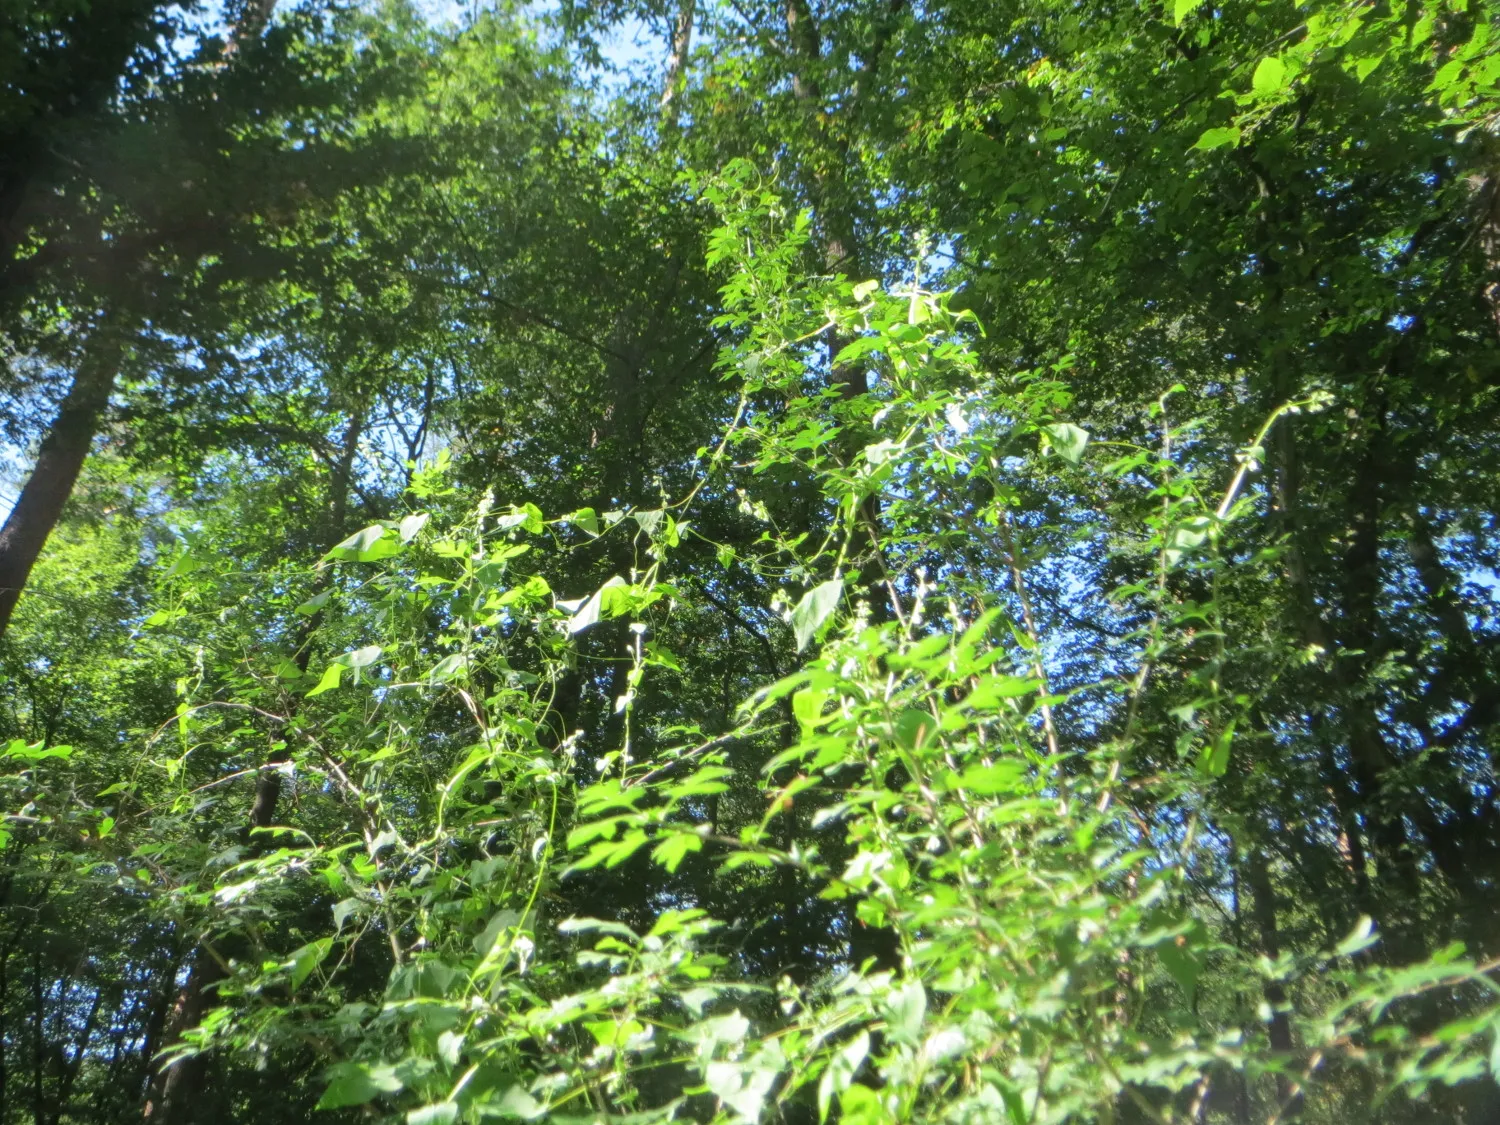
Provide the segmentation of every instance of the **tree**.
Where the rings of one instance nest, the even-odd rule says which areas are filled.
[[[148,232],[144,298],[60,255],[35,275],[11,370],[17,388],[50,387],[88,351],[76,308],[128,314],[110,412],[4,647],[7,919],[0,926],[0,1117],[164,1116],[173,1120],[1094,1121],[1485,1121],[1494,1115],[1493,497],[1492,12],[1476,7],[1073,6],[955,1],[936,8],[857,3],[572,8],[533,22],[499,11],[433,30],[400,8],[296,20],[152,102],[144,137],[220,172],[206,204],[131,166],[95,175],[118,205],[78,194],[74,222]],[[638,20],[663,40],[663,63],[597,82],[597,38]],[[235,216],[188,239],[178,216]]]

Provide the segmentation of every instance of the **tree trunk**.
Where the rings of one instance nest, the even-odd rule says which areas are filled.
[[[680,87],[683,83],[687,60],[690,52],[695,14],[695,0],[681,0],[672,36],[660,106],[664,125],[670,128],[676,126],[679,112],[677,98]]]
[[[1259,932],[1261,949],[1266,957],[1274,961],[1280,953],[1276,903],[1265,855],[1258,847],[1248,855],[1245,876],[1251,894],[1253,915]],[[1267,981],[1264,989],[1266,1000],[1272,1012],[1268,1030],[1271,1046],[1286,1064],[1291,1064],[1294,1047],[1290,1025],[1285,1009],[1287,998],[1280,982]],[[1284,1072],[1276,1075],[1277,1094],[1280,1111],[1278,1120],[1291,1120],[1300,1114],[1302,1099],[1297,1082]]]
[[[156,1125],[169,1125],[193,1121],[204,1072],[204,1056],[200,1054],[178,1061],[156,1073],[152,1079],[143,1113],[143,1119]],[[200,944],[187,980],[179,992],[168,1021],[167,1040],[176,1043],[185,1031],[198,1026],[208,1005],[209,990],[226,976],[219,960]]]
[[[89,1044],[98,1025],[97,1021],[104,997],[104,990],[102,985],[96,988],[88,1013],[76,1039],[71,1057],[65,1055],[61,1057],[62,1069],[58,1077],[58,1088],[50,1121],[51,1125],[59,1125],[67,1109],[73,1086],[81,1070]]]
[[[37,945],[33,950],[32,963],[33,1038],[32,1075],[32,1118],[39,1123],[44,1120],[45,1098],[44,1094],[45,1054],[46,1047],[44,990],[41,946]]]
[[[51,427],[40,446],[35,466],[0,533],[0,637],[4,633],[35,563],[61,515],[97,433],[113,387],[124,341],[106,326],[91,342]]]
[[[8,944],[0,953],[0,1121],[8,1120],[8,1061],[6,1053],[6,1043],[9,1032],[6,1019],[6,1012],[9,984],[7,971],[11,950]]]

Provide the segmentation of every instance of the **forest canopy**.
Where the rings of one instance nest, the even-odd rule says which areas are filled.
[[[932,0],[593,0],[443,8],[400,1],[13,0],[0,16],[0,449],[11,462],[0,553],[0,1125],[573,1122],[819,1123],[1469,1123],[1500,1121],[1500,11],[1491,0]]]

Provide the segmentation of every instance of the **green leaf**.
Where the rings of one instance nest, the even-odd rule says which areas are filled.
[[[1252,88],[1257,97],[1269,97],[1279,92],[1286,83],[1287,75],[1285,64],[1278,57],[1268,56],[1260,61],[1252,75]]]
[[[324,938],[303,946],[294,952],[290,960],[291,971],[290,978],[291,985],[294,990],[302,984],[307,978],[328,955],[332,947],[332,938]]]
[[[1364,950],[1375,944],[1379,939],[1375,932],[1372,919],[1368,916],[1361,916],[1352,931],[1334,950],[1336,956],[1347,957]]]
[[[884,1107],[878,1094],[869,1087],[862,1084],[853,1084],[840,1096],[840,1125],[894,1125],[894,1120]]]
[[[1206,129],[1192,148],[1200,150],[1209,151],[1226,146],[1238,144],[1241,137],[1241,132],[1237,127],[1229,126]]]
[[[666,837],[652,850],[652,858],[670,873],[675,873],[684,858],[690,853],[700,851],[703,846],[703,839],[695,833],[677,832]]]
[[[791,614],[791,623],[796,640],[797,651],[803,651],[836,609],[842,596],[843,588],[842,578],[836,578],[812,588],[803,596]]]
[[[1180,937],[1162,943],[1157,948],[1158,957],[1166,971],[1184,991],[1189,1007],[1193,1003],[1196,991],[1196,985],[1203,968],[1203,961],[1189,945],[1186,938]]]
[[[886,999],[886,1012],[889,1031],[897,1041],[915,1045],[920,1042],[922,1026],[927,1009],[927,999],[925,989],[920,979],[909,978],[901,987],[890,993]]]
[[[439,1058],[450,1067],[455,1067],[459,1065],[466,1036],[461,1033],[456,1033],[450,1030],[442,1032],[438,1037],[436,1044]]]
[[[592,536],[598,536],[600,532],[600,526],[596,510],[591,507],[585,507],[577,510],[567,517],[567,521],[582,529]]]
[[[334,547],[324,556],[325,560],[373,562],[398,554],[402,545],[398,536],[388,534],[389,530],[382,524],[374,524],[359,531]]]
[[[870,1041],[868,1031],[861,1030],[858,1034],[840,1048],[830,1060],[819,1083],[818,1094],[819,1120],[826,1121],[830,1107],[832,1095],[841,1094],[848,1089],[869,1052]]]
[[[449,1125],[457,1120],[459,1107],[452,1101],[433,1104],[409,1111],[406,1118],[407,1125]]]
[[[16,739],[10,742],[4,752],[4,756],[29,761],[39,761],[53,758],[70,759],[74,752],[74,747],[67,745],[45,748],[42,742],[28,744],[24,740]]]
[[[1438,70],[1428,89],[1436,91],[1441,91],[1453,85],[1463,73],[1464,67],[1463,59],[1455,59],[1448,62]]]
[[[897,743],[907,750],[919,750],[932,740],[938,730],[938,722],[930,713],[914,708],[908,708],[900,714],[894,726],[894,731]]]
[[[683,671],[683,666],[678,656],[659,642],[651,641],[646,644],[645,660],[647,664],[665,667],[678,672]]]
[[[508,512],[497,517],[496,525],[499,530],[505,531],[520,528],[532,534],[540,534],[545,528],[545,521],[542,511],[532,502],[519,506],[512,505]]]
[[[516,910],[504,909],[494,914],[485,928],[473,941],[473,947],[477,955],[482,958],[488,956],[504,931],[520,923],[523,918]]]
[[[981,678],[963,702],[965,706],[977,709],[991,708],[1002,699],[1022,697],[1040,692],[1041,685],[1039,681],[1008,675],[994,675]]]
[[[467,658],[464,653],[455,653],[444,658],[430,670],[427,677],[430,683],[441,683],[453,679],[462,674],[466,666]]]
[[[540,1103],[525,1089],[518,1085],[513,1085],[506,1092],[497,1104],[491,1107],[502,1115],[520,1118],[524,1120],[532,1120],[542,1116],[546,1108]]]
[[[315,1109],[330,1109],[365,1104],[379,1095],[398,1092],[404,1085],[391,1066],[373,1066],[361,1063],[346,1062],[334,1065],[328,1072],[328,1084]]]
[[[1203,5],[1204,0],[1175,0],[1173,18],[1176,25],[1180,26],[1187,16],[1191,14]]]
[[[403,544],[407,544],[419,533],[429,520],[429,515],[425,513],[416,513],[403,518],[400,522],[398,529],[399,540]]]
[[[361,907],[359,900],[352,898],[347,898],[335,904],[332,909],[333,918],[337,932],[341,932],[345,923],[349,917],[358,913]]]
[[[714,1062],[708,1064],[703,1071],[705,1082],[709,1090],[736,1113],[752,1122],[759,1122],[767,1098],[779,1076],[779,1069],[758,1067],[747,1062]]]
[[[642,1033],[645,1029],[641,1023],[633,1019],[586,1021],[582,1024],[600,1046],[620,1048],[631,1038]]]
[[[986,796],[1014,793],[1024,788],[1023,781],[1026,774],[1025,763],[1012,759],[1004,759],[991,765],[970,767],[964,771],[960,779],[960,787],[975,795]]]
[[[1198,765],[1201,773],[1210,777],[1222,777],[1227,771],[1230,759],[1230,751],[1236,724],[1232,721],[1212,739],[1200,755]]]
[[[568,623],[569,633],[576,634],[597,623],[602,618],[614,615],[607,610],[614,610],[617,604],[611,594],[622,587],[628,589],[628,585],[623,578],[614,575],[604,585],[580,605],[576,602],[571,604],[578,606]],[[559,602],[559,607],[567,608],[570,603]],[[607,597],[611,598],[608,606],[604,605]]]
[[[165,574],[166,578],[178,577],[192,572],[198,569],[202,564],[201,560],[189,550],[185,549],[174,561]]]
[[[1049,438],[1049,444],[1063,459],[1073,464],[1078,464],[1090,439],[1088,432],[1073,423],[1058,423],[1049,425],[1044,428]]]
[[[343,663],[352,669],[361,669],[368,666],[379,658],[383,651],[381,645],[371,645],[349,652],[340,658]]]
[[[327,604],[331,594],[331,590],[325,590],[295,607],[295,612],[304,616],[313,616]]]
[[[339,687],[343,670],[343,665],[336,662],[327,666],[318,684],[312,689],[306,693],[306,698],[312,698]]]
[[[826,690],[804,689],[793,694],[791,704],[793,713],[805,737],[809,735],[820,723],[829,694]]]

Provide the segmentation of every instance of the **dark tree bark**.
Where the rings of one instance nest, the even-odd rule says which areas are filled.
[[[1245,880],[1251,893],[1252,912],[1259,933],[1261,949],[1267,958],[1274,960],[1279,956],[1280,947],[1275,896],[1265,855],[1258,847],[1248,855],[1245,871]],[[1264,989],[1267,1002],[1272,1011],[1268,1032],[1272,1048],[1287,1063],[1291,1062],[1294,1046],[1290,1025],[1285,1009],[1288,997],[1279,982],[1269,980]],[[1276,1080],[1281,1120],[1291,1120],[1300,1114],[1302,1100],[1298,1084],[1286,1073],[1278,1073]]]
[[[8,1061],[6,1053],[6,1044],[9,1033],[6,1017],[9,984],[8,977],[8,964],[12,948],[8,945],[0,953],[0,1120],[7,1120],[8,1074]]]
[[[32,987],[33,1017],[32,1036],[33,1040],[32,1069],[32,1118],[38,1122],[44,1121],[45,1099],[44,1081],[46,1052],[45,1015],[45,997],[41,946],[37,944],[33,949],[32,964]]]
[[[81,1070],[88,1047],[98,1025],[98,1020],[104,997],[103,985],[95,989],[88,1013],[75,1041],[74,1048],[70,1056],[63,1054],[60,1058],[62,1068],[59,1075],[57,1093],[49,1120],[51,1125],[60,1125],[63,1116],[67,1111],[74,1084]]]
[[[194,1122],[203,1083],[205,1056],[196,1055],[156,1071],[150,1084],[143,1112],[143,1119],[156,1125]],[[218,959],[204,946],[200,944],[187,980],[179,992],[168,1019],[166,1031],[168,1042],[177,1042],[185,1031],[198,1026],[209,1004],[212,988],[225,978],[224,970]]]
[[[30,574],[70,495],[96,436],[112,392],[123,344],[119,336],[107,327],[96,333],[52,424],[39,449],[35,466],[0,533],[0,637],[4,634]]]

